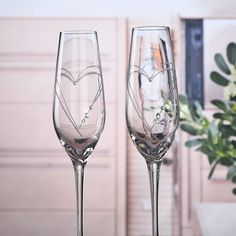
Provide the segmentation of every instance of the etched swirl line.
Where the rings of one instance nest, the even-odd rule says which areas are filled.
[[[58,94],[56,88],[55,91],[56,95],[63,110],[73,126],[80,136],[82,137],[82,135],[79,130],[79,129],[76,124],[76,123],[73,118],[72,114],[71,114],[65,99],[59,84],[57,80],[57,84],[59,88],[60,92],[61,95],[63,100],[66,107],[66,109],[64,106],[61,100],[59,95]]]
[[[84,118],[82,119],[80,124],[78,128],[80,129],[82,126],[82,125],[87,121],[85,120],[89,118],[89,114],[93,108],[93,106],[99,97],[103,89],[103,83],[102,85],[101,81],[98,82],[100,82],[99,84],[99,88],[95,96],[93,101],[92,102],[89,107],[89,109],[85,114]]]
[[[75,82],[75,80],[73,76],[70,71],[64,68],[61,68],[61,71],[62,71],[66,72],[66,73],[65,73],[61,72],[61,77],[62,76],[66,77],[67,78],[74,84]],[[68,73],[68,75],[66,74],[67,72]]]
[[[142,118],[142,112],[139,108],[138,103],[137,103],[135,98],[134,98],[135,96],[131,88],[131,87],[130,83],[127,84],[129,85],[128,90],[129,96],[134,107],[137,113],[141,120],[143,120],[143,122],[145,126],[146,129],[150,131],[150,128],[146,120],[147,119]]]

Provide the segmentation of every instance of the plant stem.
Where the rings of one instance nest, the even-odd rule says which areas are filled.
[[[77,212],[77,236],[83,236],[83,191],[84,173],[84,167],[85,165],[80,162],[75,162],[73,163],[75,176],[76,194]]]
[[[160,170],[161,162],[147,161],[147,165],[149,174],[150,185],[151,195],[152,216],[152,236],[159,236],[158,221],[158,196],[159,178],[159,174]]]

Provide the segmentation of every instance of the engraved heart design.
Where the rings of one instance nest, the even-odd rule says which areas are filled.
[[[83,78],[86,76],[93,75],[99,75],[97,76],[101,77],[101,72],[99,67],[94,65],[90,66],[89,66],[84,69],[80,72],[76,78],[73,75],[70,71],[65,68],[62,67],[61,70],[61,76],[63,76],[67,78],[75,85]]]
[[[88,118],[89,120],[89,115],[93,108],[93,106],[96,102],[101,94],[103,90],[103,86],[101,72],[100,67],[96,66],[89,66],[83,70],[75,77],[69,70],[65,68],[61,68],[61,72],[60,76],[61,80],[65,78],[69,82],[73,83],[73,85],[77,87],[82,79],[84,79],[94,75],[97,76],[98,87],[97,88],[95,87],[94,97],[89,105],[87,111],[85,111],[84,116],[81,120],[79,124],[75,120],[70,110],[70,106],[67,104],[67,100],[70,101],[70,99],[67,99],[65,95],[69,95],[65,93],[63,93],[63,90],[60,85],[62,83],[57,80],[56,83],[55,89],[55,93],[64,112],[72,125],[77,132],[82,138],[82,135],[80,131],[80,129],[86,122]],[[94,89],[94,87],[92,88],[90,89]]]
[[[174,92],[174,88],[170,87],[167,94],[164,94],[161,87],[161,77],[164,72],[171,73],[174,71],[173,64],[171,63],[163,65],[162,70],[154,70],[151,74],[142,68],[136,65],[131,67],[128,80],[128,93],[132,103],[139,117],[143,122],[143,126],[145,130],[147,130],[152,137],[152,132],[154,128],[158,125],[162,125],[162,116],[169,113],[171,118],[171,112],[167,110],[166,106],[169,106],[170,97]],[[160,90],[161,95],[160,98],[156,97],[156,98],[153,102],[162,104],[159,109],[155,108],[149,110],[153,112],[155,109],[155,115],[152,121],[147,121],[143,115],[148,108],[140,107],[139,99],[142,99],[142,96],[145,95],[143,98],[148,99],[153,97],[149,94],[154,88],[154,94],[157,95],[157,90]],[[133,80],[138,80],[138,84],[140,93],[134,93],[132,89],[131,81],[130,77],[134,76]],[[140,98],[135,97],[141,93]],[[163,100],[158,103],[159,98]],[[172,78],[172,76],[167,75],[167,77]],[[160,79],[156,81],[155,78]],[[153,139],[157,139],[154,136]],[[147,63],[146,66],[148,68]],[[145,78],[147,82],[145,82]],[[143,102],[142,104],[144,104],[144,100]]]
[[[143,68],[139,67],[141,66],[134,65],[132,71],[130,68],[130,72],[129,76],[131,76],[132,73],[138,73],[138,74],[143,76],[150,82],[152,82],[158,75],[167,71],[170,71],[174,70],[173,65],[172,63],[165,63],[161,65],[161,68],[157,69],[155,69],[151,75]]]

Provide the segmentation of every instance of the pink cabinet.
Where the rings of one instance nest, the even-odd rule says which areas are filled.
[[[8,236],[13,235],[23,236],[34,235],[71,235],[75,234],[76,217],[75,212],[75,200],[74,175],[71,162],[63,150],[54,132],[52,120],[52,104],[55,67],[59,32],[65,30],[93,29],[98,31],[105,87],[107,116],[105,128],[97,147],[88,163],[85,174],[85,232],[87,236],[98,234],[106,236],[117,235],[121,236],[125,234],[125,189],[126,130],[124,110],[125,104],[125,87],[126,25],[125,20],[112,18],[101,19],[87,18],[0,18],[1,33],[0,38],[0,128],[1,132],[0,143],[0,190],[1,194],[0,203],[0,235]]]

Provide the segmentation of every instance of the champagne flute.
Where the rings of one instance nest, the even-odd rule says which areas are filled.
[[[105,103],[103,82],[97,34],[95,31],[73,31],[69,32],[60,32],[59,41],[54,91],[53,114],[53,122],[56,133],[60,142],[71,159],[74,168],[76,185],[77,215],[77,236],[83,236],[83,189],[84,169],[88,159],[95,147],[103,130],[105,122]]]
[[[159,175],[160,169],[164,154],[166,153],[173,141],[179,120],[179,110],[177,86],[174,63],[170,35],[169,27],[160,27],[152,26],[150,27],[140,27],[134,28],[132,32],[127,80],[126,114],[127,126],[132,140],[140,154],[144,157],[148,168],[151,192],[152,218],[152,236],[159,236],[158,225],[158,195]]]

